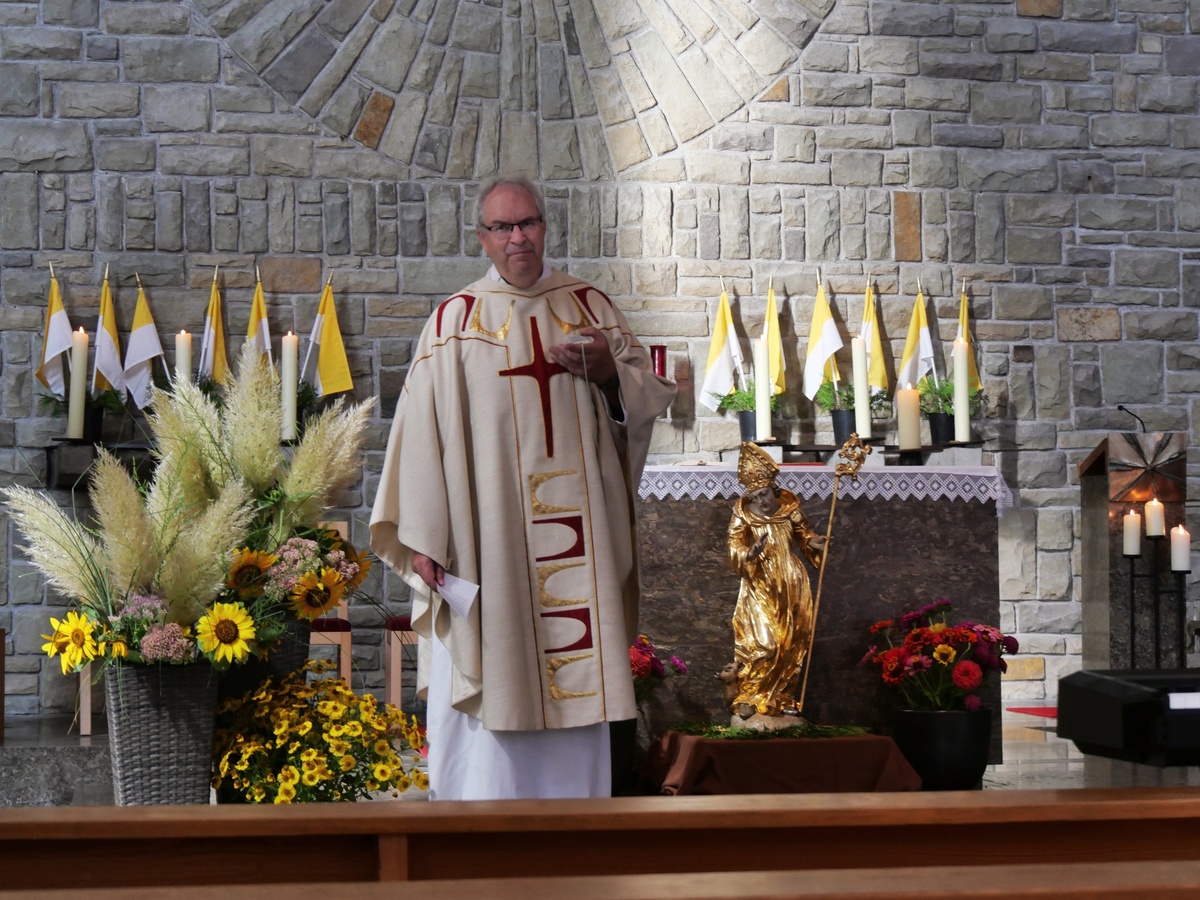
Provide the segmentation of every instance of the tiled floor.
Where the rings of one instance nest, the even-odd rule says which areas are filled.
[[[1081,754],[1072,742],[1055,736],[1056,719],[1015,712],[1005,709],[1003,716],[1004,764],[989,767],[984,777],[984,789],[1048,789],[1163,786],[1200,786],[1200,770],[1195,767],[1160,768]],[[1036,707],[1044,704],[1021,702],[1020,707]]]

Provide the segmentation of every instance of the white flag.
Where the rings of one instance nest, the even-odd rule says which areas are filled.
[[[925,311],[925,300],[923,293],[919,291],[913,309],[900,366],[897,372],[897,390],[909,386],[915,387],[926,373],[934,371],[934,351]]]
[[[41,359],[36,374],[37,379],[56,396],[65,400],[66,383],[63,368],[63,355],[72,350],[72,336],[70,323],[62,303],[59,283],[52,270],[44,329]]]
[[[124,376],[126,386],[139,409],[143,409],[150,404],[152,389],[152,362],[154,358],[163,356],[163,351],[144,290],[139,286],[135,315],[126,351]]]
[[[124,372],[120,356],[119,338],[110,286],[106,273],[102,285],[96,333],[96,342],[92,380],[92,392],[113,390],[119,393],[124,400],[125,386]]]
[[[699,399],[703,405],[714,411],[720,409],[720,400],[734,389],[737,378],[743,367],[743,360],[729,305],[727,292],[723,290],[721,294],[709,350],[705,376]]]
[[[257,280],[250,313],[247,337],[247,341],[259,350],[259,353],[265,355],[273,375],[274,369],[268,319],[261,280]]]
[[[811,321],[803,380],[803,392],[810,401],[815,397],[826,377],[836,383],[840,379],[834,355],[844,344],[831,313],[826,297],[824,283],[819,283]]]

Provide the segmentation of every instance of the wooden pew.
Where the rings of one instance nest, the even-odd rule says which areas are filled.
[[[879,869],[754,872],[687,873],[668,875],[630,875],[535,879],[527,878],[367,884],[343,883],[143,888],[0,892],[6,900],[60,900],[227,900],[231,895],[241,900],[326,900],[330,897],[354,896],[357,900],[459,900],[465,896],[498,900],[654,900],[850,900],[970,900],[1053,897],[1057,900],[1137,900],[1190,900],[1200,894],[1200,861],[1180,862],[1132,862],[1058,865],[989,865]]]
[[[114,887],[174,885],[443,880],[471,878],[562,877],[664,873],[883,868],[977,860],[1000,865],[1194,860],[1200,843],[1200,788],[1157,788],[1140,790],[1007,791],[933,794],[831,794],[468,803],[363,803],[260,808],[255,806],[19,809],[0,810],[0,872],[6,889],[51,889],[103,884]]]

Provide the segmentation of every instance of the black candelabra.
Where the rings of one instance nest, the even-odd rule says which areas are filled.
[[[1161,651],[1161,637],[1162,605],[1165,598],[1175,598],[1175,611],[1177,626],[1177,668],[1186,668],[1186,605],[1185,576],[1188,571],[1169,568],[1167,574],[1172,577],[1168,583],[1174,582],[1174,587],[1164,587],[1162,557],[1164,548],[1170,561],[1170,545],[1165,535],[1148,535],[1146,539],[1150,542],[1151,549],[1148,572],[1137,573],[1137,562],[1141,557],[1141,553],[1123,553],[1129,563],[1129,625],[1130,669],[1138,669],[1136,652],[1137,644],[1136,589],[1138,580],[1149,580],[1152,598],[1154,669],[1162,668]]]

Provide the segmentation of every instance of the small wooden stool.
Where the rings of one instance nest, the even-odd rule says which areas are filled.
[[[418,643],[418,636],[411,626],[411,618],[405,615],[387,618],[385,629],[385,701],[401,709],[401,701],[403,664],[407,655],[405,651],[406,647],[416,647]]]

